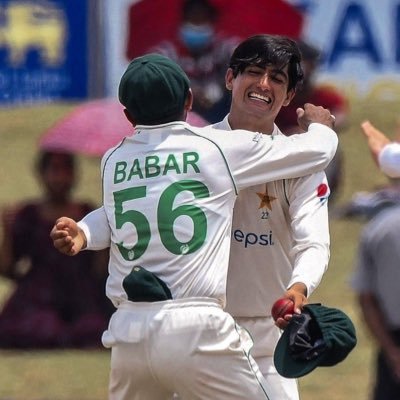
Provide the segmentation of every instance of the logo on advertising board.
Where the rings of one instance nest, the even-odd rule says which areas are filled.
[[[378,8],[375,0],[340,0],[328,1],[306,0],[286,0],[291,4],[306,14],[307,16],[302,36],[322,50],[323,58],[319,73],[319,80],[326,82],[330,82],[340,87],[349,94],[354,93],[365,97],[372,96],[384,100],[391,100],[400,99],[400,2],[396,0],[380,0]]]
[[[86,96],[86,47],[81,43],[86,43],[86,24],[77,24],[74,19],[74,30],[70,30],[72,14],[76,18],[86,13],[85,2],[26,0],[6,1],[0,0],[0,103],[14,103],[30,101],[43,101],[61,98],[81,98]],[[74,54],[73,63],[71,61],[72,52]]]

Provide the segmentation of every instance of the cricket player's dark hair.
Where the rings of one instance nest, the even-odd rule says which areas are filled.
[[[73,154],[66,152],[61,151],[54,150],[56,151],[50,150],[44,150],[39,153],[36,162],[36,168],[39,173],[43,174],[49,166],[53,157],[61,157],[63,158],[68,169],[73,170],[75,169],[75,158]]]
[[[301,65],[301,53],[297,44],[294,40],[284,36],[278,35],[261,34],[252,36],[243,41],[237,46],[232,55],[228,66],[232,69],[234,77],[242,73],[249,66],[257,66],[263,68],[272,65],[280,69],[284,69],[288,65],[288,75],[289,79],[288,86],[288,91],[292,89],[296,89],[299,84],[302,83],[304,75]]]

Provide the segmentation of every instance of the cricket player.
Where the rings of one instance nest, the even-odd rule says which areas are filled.
[[[104,345],[112,349],[109,391],[111,400],[155,400],[169,398],[176,392],[181,399],[234,399],[280,399],[270,394],[256,365],[249,354],[250,336],[238,326],[230,315],[224,311],[231,231],[232,209],[238,192],[246,187],[273,180],[304,175],[324,169],[335,154],[338,138],[331,128],[334,121],[328,110],[310,105],[299,111],[300,122],[307,133],[289,137],[274,137],[247,131],[221,132],[211,128],[194,128],[184,122],[193,100],[188,78],[179,66],[167,58],[156,54],[150,54],[133,60],[121,78],[119,96],[127,117],[136,128],[136,132],[104,155],[101,164],[103,187],[103,207],[97,211],[104,217],[93,225],[90,214],[80,225],[65,216],[57,220],[51,234],[55,247],[65,254],[74,255],[84,248],[93,249],[110,247],[109,275],[106,286],[106,294],[117,308],[102,339]]]
[[[282,400],[299,400],[297,380],[284,378],[277,373],[273,361],[274,349],[287,322],[280,319],[277,327],[271,315],[272,304],[280,297],[292,298],[298,313],[321,280],[328,266],[329,254],[328,196],[331,192],[324,172],[320,171],[303,177],[264,182],[241,190],[235,203],[233,217],[232,238],[227,286],[227,310],[243,328],[249,331],[254,342],[251,352],[266,380],[273,396]],[[226,88],[232,92],[231,110],[224,120],[214,125],[217,129],[230,130],[239,128],[263,133],[264,137],[275,140],[283,136],[274,120],[282,108],[289,104],[295,93],[296,87],[302,78],[301,57],[297,44],[292,39],[271,35],[256,35],[241,42],[232,54],[226,76]]]

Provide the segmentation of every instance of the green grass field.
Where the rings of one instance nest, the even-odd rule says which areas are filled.
[[[352,269],[360,231],[364,221],[341,220],[331,219],[331,258],[329,270],[311,300],[344,310],[354,321],[358,334],[358,345],[344,362],[332,368],[319,368],[299,381],[302,400],[348,400],[367,400],[370,387],[374,345],[364,328],[355,299],[348,282]],[[0,400],[107,400],[107,390],[110,352],[101,351],[64,351],[28,352],[0,351]],[[19,200],[36,196],[40,192],[31,168],[36,152],[38,139],[43,132],[72,108],[73,104],[59,104],[29,108],[0,109],[0,157],[2,164],[0,171],[1,192],[0,197],[0,208]],[[372,189],[376,186],[387,182],[386,178],[377,170],[370,157],[359,127],[360,122],[367,118],[388,134],[393,130],[398,117],[398,108],[395,104],[353,100],[350,125],[340,138],[345,160],[345,180],[343,190],[338,200],[338,204],[344,203],[357,191]],[[79,156],[81,179],[75,195],[100,203],[99,159]],[[0,306],[13,288],[9,281],[0,278]]]

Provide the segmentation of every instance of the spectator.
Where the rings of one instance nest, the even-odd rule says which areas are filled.
[[[0,348],[47,348],[70,347],[96,347],[101,345],[101,334],[106,327],[111,308],[103,293],[106,274],[107,254],[83,253],[78,257],[72,259],[61,254],[54,248],[48,234],[55,219],[65,213],[80,218],[93,208],[89,203],[71,200],[71,193],[76,180],[75,163],[74,157],[70,154],[44,151],[40,154],[37,164],[38,178],[44,190],[42,198],[22,203],[3,212],[3,239],[0,249],[0,273],[15,283],[15,289],[5,304],[0,317]]]
[[[365,227],[362,233],[359,246],[358,257],[352,281],[352,285],[357,294],[361,312],[368,329],[378,346],[378,352],[375,367],[375,384],[370,400],[377,400],[400,399],[400,297],[398,293],[398,284],[400,280],[400,270],[399,266],[400,250],[398,244],[400,233],[400,207],[393,207],[377,214]]]
[[[282,108],[276,119],[276,123],[285,134],[288,135],[299,132],[297,121],[296,108],[303,107],[305,103],[310,103],[321,106],[330,110],[335,117],[335,131],[339,134],[343,131],[347,124],[347,119],[349,111],[349,107],[348,100],[332,86],[317,84],[315,80],[316,78],[321,55],[318,49],[302,40],[298,40],[298,45],[302,55],[302,66],[304,73],[303,83],[299,87],[296,92],[296,96],[291,100],[290,104]],[[331,163],[325,171],[327,176],[331,191],[330,200],[331,204],[336,199],[342,183],[343,167],[343,156],[339,145],[338,151]]]
[[[220,121],[229,110],[230,100],[229,93],[225,91],[224,77],[230,56],[239,39],[232,37],[223,37],[215,32],[215,28],[218,17],[218,11],[209,0],[185,0],[183,4],[181,22],[175,40],[163,42],[151,51],[165,55],[179,64],[190,78],[194,99],[193,110],[210,123]]]

